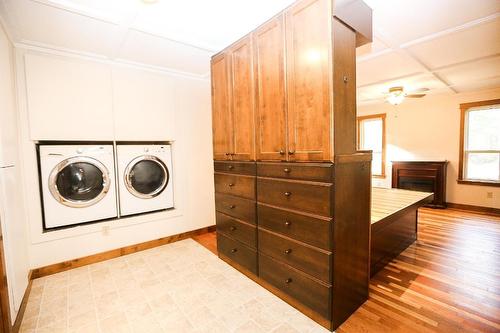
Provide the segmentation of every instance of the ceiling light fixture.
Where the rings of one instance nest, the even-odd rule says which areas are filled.
[[[390,104],[394,105],[398,105],[402,103],[405,98],[405,95],[402,87],[395,87],[389,89],[389,94],[387,98],[387,100]]]

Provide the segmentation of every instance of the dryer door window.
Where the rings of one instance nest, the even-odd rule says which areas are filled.
[[[98,202],[105,196],[109,189],[110,185],[108,171],[104,165],[97,160],[87,157],[74,157],[61,162],[55,167],[51,173],[49,181],[50,191],[54,198],[62,204],[71,207],[88,207]]]
[[[158,196],[167,186],[169,179],[169,173],[167,168],[161,160],[154,156],[148,155],[144,155],[132,160],[127,167],[124,174],[126,187],[130,193],[137,197],[146,199]]]

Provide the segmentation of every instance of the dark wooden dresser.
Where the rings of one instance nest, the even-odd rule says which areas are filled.
[[[338,163],[303,163],[214,161],[215,176],[217,236],[219,257],[224,260],[322,325],[330,329],[335,329],[367,299],[369,278],[370,188],[371,153],[358,153],[346,159],[339,158]]]
[[[392,161],[392,187],[396,188],[434,193],[434,200],[426,206],[436,208],[446,208],[446,178],[448,161]]]

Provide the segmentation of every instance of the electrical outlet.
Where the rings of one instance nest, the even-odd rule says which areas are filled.
[[[110,227],[107,225],[106,225],[102,227],[102,233],[104,236],[108,236],[110,231]]]
[[[487,192],[486,195],[487,198],[489,199],[493,198],[493,192]]]

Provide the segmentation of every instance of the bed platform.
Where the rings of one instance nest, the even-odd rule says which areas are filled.
[[[433,201],[433,193],[413,191],[398,189],[392,189],[373,187],[372,192],[371,215],[371,276],[375,275],[376,273],[417,239],[417,212],[418,208]]]

